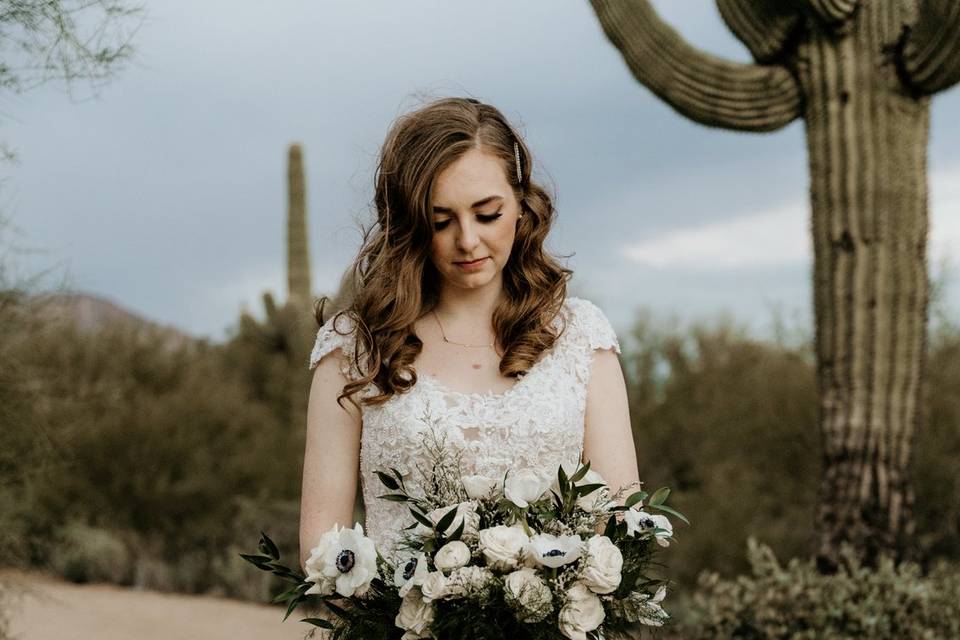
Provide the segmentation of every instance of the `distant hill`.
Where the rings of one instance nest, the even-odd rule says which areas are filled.
[[[126,327],[132,330],[155,331],[166,337],[169,348],[175,348],[196,342],[196,338],[174,327],[157,323],[120,306],[112,301],[92,294],[73,292],[67,293],[38,294],[28,298],[40,318],[52,321],[58,320],[66,322],[82,332],[97,331],[107,327]]]

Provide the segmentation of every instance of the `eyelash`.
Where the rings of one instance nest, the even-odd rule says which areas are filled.
[[[498,210],[495,214],[482,215],[478,214],[478,219],[485,224],[491,223],[500,217],[503,214]],[[438,222],[435,222],[435,229],[439,231],[444,229],[450,224],[450,219]]]

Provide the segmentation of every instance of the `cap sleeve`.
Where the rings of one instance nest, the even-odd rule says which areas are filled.
[[[576,298],[572,299],[575,319],[582,337],[591,352],[596,349],[613,349],[617,354],[621,353],[619,342],[613,327],[603,312],[594,304],[588,300]]]
[[[340,371],[350,379],[356,379],[357,370],[354,363],[356,346],[356,323],[353,317],[347,313],[335,313],[318,331],[314,346],[310,355],[309,368],[314,369],[323,357],[339,348],[344,356],[340,362]]]

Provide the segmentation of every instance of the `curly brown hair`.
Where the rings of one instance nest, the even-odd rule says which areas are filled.
[[[397,119],[387,136],[380,153],[375,178],[376,225],[364,230],[362,246],[352,266],[354,294],[348,305],[334,315],[350,314],[356,326],[354,365],[363,377],[348,383],[338,397],[338,404],[346,397],[356,404],[352,394],[375,382],[381,393],[363,399],[364,404],[380,404],[413,387],[418,379],[413,363],[424,345],[414,332],[414,322],[438,303],[440,276],[428,256],[435,227],[430,215],[431,192],[436,176],[471,149],[480,148],[499,158],[524,215],[519,222],[511,255],[503,271],[504,300],[493,313],[493,328],[504,351],[499,368],[502,376],[522,377],[564,330],[551,327],[566,298],[567,282],[574,274],[545,251],[543,244],[556,216],[551,197],[545,189],[530,179],[532,159],[525,143],[497,108],[470,98],[444,98],[430,103]],[[322,326],[326,295],[314,303],[316,322]],[[518,183],[514,143],[518,144],[522,178]]]

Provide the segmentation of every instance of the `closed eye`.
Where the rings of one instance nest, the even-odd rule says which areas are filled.
[[[499,211],[493,214],[477,214],[477,218],[481,223],[488,224],[493,222],[502,216],[502,213]],[[451,219],[449,218],[441,221],[436,221],[434,224],[435,230],[442,230],[449,226]]]

